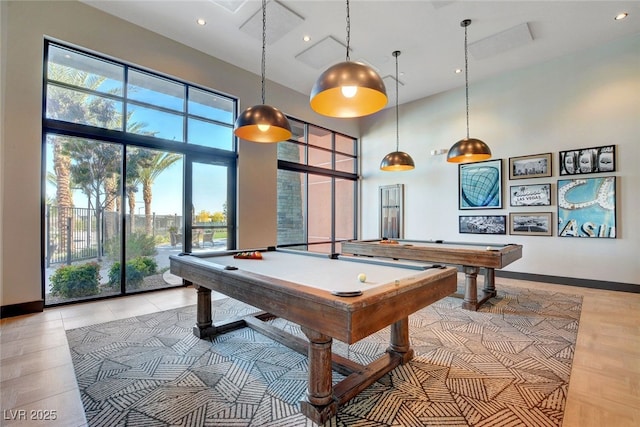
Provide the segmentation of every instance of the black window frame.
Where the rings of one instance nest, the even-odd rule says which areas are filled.
[[[308,174],[323,176],[331,178],[331,239],[327,241],[315,242],[309,242],[308,225],[308,216],[309,206],[307,193],[304,200],[305,238],[303,242],[298,242],[279,244],[277,246],[309,250],[309,246],[331,244],[331,254],[338,253],[337,244],[348,239],[336,239],[336,179],[341,179],[353,181],[354,188],[353,213],[353,239],[357,238],[358,228],[358,199],[360,179],[359,175],[358,138],[295,118],[288,117],[291,122],[302,125],[304,141],[297,140],[295,134],[286,143],[292,143],[305,148],[304,163],[278,159],[278,170],[301,173],[305,174],[306,187],[308,188]],[[331,153],[331,169],[309,165],[309,147],[314,149]],[[310,127],[331,133],[331,148],[322,147],[309,143],[310,137]],[[354,173],[336,170],[336,154],[352,158],[354,162]],[[347,153],[336,149],[336,136],[353,140],[353,153]]]
[[[187,175],[187,163],[192,160],[205,161],[216,164],[225,164],[228,168],[227,199],[229,212],[228,223],[228,249],[234,249],[237,245],[237,228],[236,207],[238,140],[232,132],[231,150],[227,150],[188,143],[187,122],[191,117],[225,127],[233,128],[239,109],[239,98],[197,85],[154,71],[146,69],[75,46],[45,37],[43,61],[42,119],[41,222],[41,287],[42,297],[47,307],[52,306],[46,304],[45,255],[45,243],[46,167],[46,138],[48,134],[89,139],[118,144],[122,147],[123,153],[127,153],[127,147],[136,147],[175,153],[183,155],[185,167],[183,171],[183,213],[189,212],[192,201],[186,189],[190,179]],[[183,119],[183,141],[175,141],[127,132],[126,113],[128,100],[126,96],[128,84],[127,79],[129,69],[183,85],[185,92]],[[48,76],[49,50],[52,45],[124,67],[123,96],[118,96],[62,83],[58,81],[49,82]],[[47,88],[50,83],[58,86],[114,99],[123,102],[123,123],[121,131],[55,119],[47,118]],[[220,121],[189,113],[189,88],[191,88],[225,98],[233,103],[230,123]],[[73,302],[83,302],[129,295],[125,288],[125,269],[121,270],[121,293],[116,296],[89,298]],[[125,234],[121,232],[121,262],[124,266]],[[123,230],[126,214],[123,208],[120,212],[120,219]],[[191,224],[187,221],[185,237],[191,235]],[[120,186],[120,196],[124,201],[126,197],[124,186]],[[148,105],[158,110],[176,112],[174,110]],[[135,100],[136,105],[142,104]]]

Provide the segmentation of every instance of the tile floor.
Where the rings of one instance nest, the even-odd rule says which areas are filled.
[[[0,390],[0,426],[58,426],[71,427],[87,425],[66,338],[65,330],[179,307],[196,303],[196,291],[190,288],[179,288],[115,299],[48,309],[41,313],[2,319],[0,323]],[[640,294],[596,290],[500,278],[496,278],[498,289],[501,284],[516,287],[535,287],[542,290],[584,295],[583,306],[566,407],[563,427],[635,427],[640,425]]]

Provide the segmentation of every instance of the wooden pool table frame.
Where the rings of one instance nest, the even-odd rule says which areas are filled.
[[[377,257],[441,263],[453,265],[461,265],[465,276],[465,290],[462,308],[475,311],[488,300],[496,296],[495,281],[495,269],[501,269],[522,257],[522,245],[516,244],[490,244],[438,241],[426,241],[402,239],[396,240],[398,244],[386,243],[379,243],[384,239],[374,239],[370,240],[355,240],[342,242],[342,253],[362,256]],[[485,275],[484,286],[479,296],[477,289],[477,277],[481,267],[485,269]],[[461,245],[457,248],[445,247],[446,244]],[[428,242],[429,246],[420,246]]]
[[[322,424],[336,414],[339,407],[394,368],[411,360],[414,354],[409,344],[408,315],[456,291],[456,268],[418,269],[415,275],[363,291],[362,295],[348,298],[332,295],[330,291],[311,287],[239,269],[229,270],[222,265],[207,261],[203,258],[234,253],[229,251],[175,256],[170,256],[170,272],[193,284],[197,291],[197,319],[193,331],[196,336],[204,338],[247,326],[303,354],[307,354],[309,363],[309,376],[306,396],[300,403],[302,413],[318,424]],[[334,337],[350,345],[382,329],[390,325],[390,344],[384,355],[366,366],[332,353],[331,348]],[[241,318],[213,324],[211,310],[211,290],[216,291],[265,311]],[[264,322],[272,317],[280,317],[298,324],[309,341],[293,336]],[[332,387],[332,369],[347,377]],[[288,251],[299,256],[301,251]]]

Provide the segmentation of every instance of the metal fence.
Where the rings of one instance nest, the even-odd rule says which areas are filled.
[[[85,259],[96,258],[98,254],[96,219],[94,210],[83,208],[63,208],[56,206],[47,206],[45,214],[46,234],[45,246],[47,266],[52,263],[64,263],[71,264],[71,262]]]
[[[45,246],[46,266],[63,263],[68,264],[75,262],[94,258],[98,259],[104,255],[104,247],[106,242],[120,235],[121,229],[120,212],[104,211],[100,217],[100,227],[97,226],[98,220],[96,209],[80,208],[65,208],[47,204],[45,212]],[[158,215],[154,213],[151,218],[150,233],[154,236],[165,236],[169,239],[169,231],[171,227],[182,228],[182,216],[174,215]],[[138,232],[147,233],[147,220],[145,215],[140,214],[126,219],[132,223],[131,232]]]

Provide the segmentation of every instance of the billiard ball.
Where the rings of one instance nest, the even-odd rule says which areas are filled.
[[[364,273],[360,273],[357,277],[359,281],[364,283],[366,280],[366,275]]]

